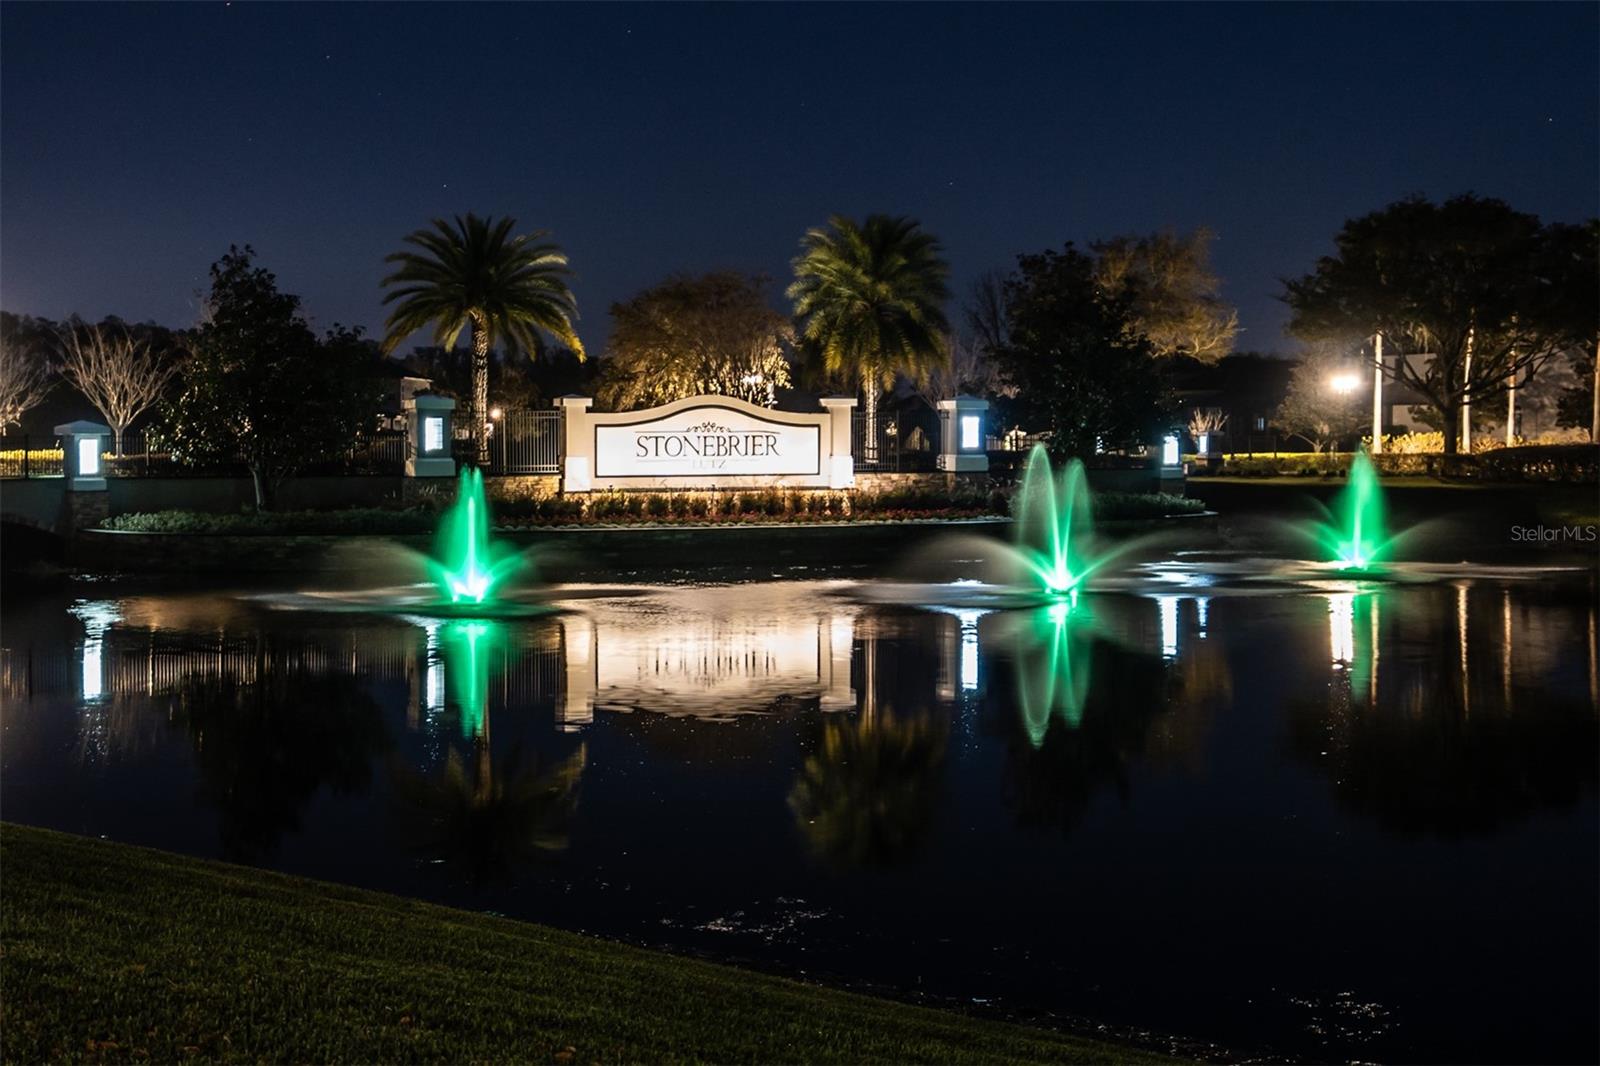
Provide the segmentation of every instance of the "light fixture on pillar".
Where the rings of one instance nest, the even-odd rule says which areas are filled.
[[[987,472],[988,462],[983,424],[989,402],[976,397],[962,395],[949,400],[940,400],[938,405],[941,422],[941,450],[938,459],[939,469],[950,472]]]
[[[453,477],[456,471],[451,451],[449,424],[455,405],[454,399],[432,395],[418,395],[405,402],[405,412],[408,422],[406,472],[407,477]]]
[[[111,433],[110,428],[102,424],[82,421],[55,426],[54,431],[62,442],[64,472],[70,491],[105,491],[106,484],[102,462],[102,452]]]

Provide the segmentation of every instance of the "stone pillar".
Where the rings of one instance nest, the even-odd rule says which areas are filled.
[[[950,473],[968,472],[983,473],[989,469],[986,447],[986,415],[989,405],[987,401],[973,396],[960,395],[952,399],[938,401],[941,436],[941,449],[938,459],[938,469]]]
[[[595,444],[589,412],[593,402],[592,398],[574,395],[569,395],[556,398],[555,406],[562,411],[562,438],[561,493],[586,493],[592,491],[594,471],[594,450]]]
[[[84,421],[77,421],[54,427],[54,432],[60,437],[63,449],[63,471],[65,486],[60,532],[70,533],[97,525],[109,515],[109,497],[102,456],[111,431],[107,425]]]
[[[857,401],[854,397],[832,396],[820,398],[819,403],[830,415],[829,432],[830,440],[827,463],[828,487],[834,489],[844,489],[853,487],[855,483],[851,425],[852,413]]]
[[[454,488],[452,480],[456,470],[452,449],[453,440],[452,419],[455,399],[422,393],[405,400],[403,404],[407,424],[406,457],[401,495],[403,503],[410,505],[426,500],[437,501],[439,493],[449,494]]]

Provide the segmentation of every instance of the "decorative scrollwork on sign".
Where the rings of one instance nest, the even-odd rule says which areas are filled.
[[[732,432],[720,424],[710,421],[707,421],[686,427],[684,432],[699,433],[723,433]]]

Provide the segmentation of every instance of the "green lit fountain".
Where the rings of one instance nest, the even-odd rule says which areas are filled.
[[[1395,539],[1387,534],[1384,506],[1383,491],[1369,457],[1363,452],[1355,457],[1350,469],[1346,486],[1327,515],[1314,529],[1316,540],[1332,563],[1343,571],[1372,572],[1382,569]]]
[[[1016,519],[1012,544],[1001,546],[1001,557],[1012,566],[1013,577],[1022,579],[1024,599],[1038,603],[1041,593],[1047,602],[1058,602],[1083,590],[1089,578],[1140,542],[1136,537],[1112,547],[1095,539],[1091,499],[1084,463],[1072,458],[1057,475],[1044,448],[1036,445],[1030,453],[1012,506]]]
[[[489,538],[489,509],[485,496],[481,471],[468,467],[461,472],[456,502],[445,517],[440,529],[437,557],[429,561],[429,570],[435,584],[452,605],[469,609],[474,605],[490,605],[497,585],[522,565],[522,555],[499,548]]]

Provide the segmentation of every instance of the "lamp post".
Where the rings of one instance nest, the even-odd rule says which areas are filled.
[[[1371,453],[1375,455],[1383,453],[1383,413],[1382,398],[1384,365],[1382,332],[1374,333],[1374,375],[1372,416]]]

